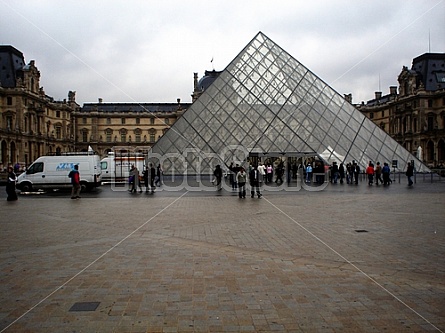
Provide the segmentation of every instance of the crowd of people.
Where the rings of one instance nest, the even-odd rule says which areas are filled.
[[[144,182],[145,192],[153,194],[155,191],[156,187],[160,187],[162,183],[161,176],[163,172],[161,166],[159,165],[155,168],[153,164],[149,163],[145,168],[142,173],[142,178]],[[143,192],[141,181],[140,173],[137,167],[133,163],[130,168],[129,177],[129,187],[128,191],[131,193],[136,193],[139,188],[139,194]]]
[[[278,185],[282,185],[285,172],[285,168],[284,164],[281,160],[275,167],[270,163],[266,164],[260,163],[257,165],[249,165],[249,170],[246,171],[244,167],[233,163],[229,167],[229,176],[232,190],[238,190],[238,194],[239,198],[246,198],[246,185],[249,181],[251,198],[257,197],[261,199],[262,195],[261,190],[262,184],[269,184],[274,182]],[[343,184],[346,180],[346,184],[358,184],[361,171],[360,166],[354,161],[346,164],[334,162],[330,167],[325,165],[321,160],[307,162],[305,166],[300,166],[303,170],[303,178],[306,183],[324,183],[326,174],[330,174],[330,182],[334,184],[338,183]],[[389,186],[392,182],[390,175],[390,166],[385,162],[382,167],[379,161],[375,164],[371,161],[367,165],[365,172],[369,186],[383,184],[383,186]],[[161,176],[163,172],[160,165],[156,167],[151,163],[145,167],[142,176],[146,193],[154,193],[155,189],[162,185]],[[8,202],[17,200],[16,188],[17,176],[13,166],[9,166],[6,189]],[[131,165],[128,191],[132,193],[143,192],[140,175],[139,171],[135,165]],[[71,196],[72,200],[80,198],[80,186],[77,166],[69,175],[73,186]],[[213,182],[219,192],[222,188],[223,171],[220,165],[217,165],[214,171],[214,178]],[[413,186],[414,166],[410,161],[407,166],[406,174],[408,181],[408,186]],[[296,178],[298,167],[288,175]]]
[[[384,162],[382,166],[380,162],[373,163],[371,160],[365,170],[361,170],[360,165],[355,161],[344,163],[333,162],[331,166],[327,166],[320,160],[314,160],[293,169],[288,177],[297,178],[298,169],[302,168],[303,174],[303,179],[306,183],[321,184],[325,182],[325,177],[329,177],[329,181],[334,184],[343,184],[358,185],[361,176],[366,174],[368,186],[379,185],[388,186],[392,183],[390,167],[388,163]],[[284,163],[280,162],[274,167],[270,164],[249,165],[249,170],[246,171],[242,166],[232,163],[229,167],[229,172],[228,177],[233,190],[238,190],[238,194],[239,198],[246,198],[246,185],[249,181],[251,197],[257,196],[261,199],[261,185],[271,183],[282,184],[285,173]],[[214,185],[217,186],[218,192],[222,189],[221,185],[223,176],[222,168],[219,164],[215,169],[214,174]],[[408,186],[412,186],[413,182],[414,168],[412,163],[408,163],[406,174],[408,181]]]

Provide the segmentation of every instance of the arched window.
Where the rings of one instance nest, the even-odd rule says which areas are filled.
[[[434,143],[432,141],[428,141],[427,146],[427,161],[430,162],[434,162]]]
[[[134,130],[135,136],[135,142],[139,143],[141,142],[141,138],[142,130],[138,128]]]
[[[109,128],[108,127],[105,131],[106,138],[106,142],[109,143],[113,142],[112,141],[112,138],[113,130]]]
[[[444,164],[445,162],[445,144],[444,140],[441,139],[438,143],[438,162],[442,164]]]
[[[121,140],[119,141],[123,142],[127,142],[127,130],[123,128],[120,131]]]

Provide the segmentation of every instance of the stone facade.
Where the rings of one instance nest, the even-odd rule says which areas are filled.
[[[113,149],[126,150],[133,150],[138,152],[142,152],[149,149],[170,127],[182,114],[190,104],[182,104],[178,98],[177,103],[104,103],[100,99],[98,103],[86,103],[74,113],[75,149],[79,151],[85,151],[90,147],[103,156]]]
[[[18,163],[23,167],[28,165],[40,156],[75,151],[87,151],[90,147],[103,156],[114,148],[125,150],[148,150],[190,105],[179,100],[175,103],[103,103],[101,99],[96,103],[86,103],[81,107],[76,103],[74,90],[68,93],[68,100],[56,101],[51,97],[46,95],[40,84],[40,73],[32,59],[26,66],[23,54],[12,46],[0,46],[0,171],[8,166]]]
[[[429,166],[433,168],[445,166],[445,54],[434,54],[428,53],[413,59],[412,69],[404,66],[398,77],[399,88],[397,93],[397,87],[390,87],[390,94],[382,96],[382,92],[377,92],[374,99],[356,106],[360,111],[388,133],[403,146]]]
[[[0,46],[0,169],[18,163],[22,166],[27,165],[42,155],[70,151],[74,148],[74,138],[72,130],[72,116],[79,106],[75,101],[75,92],[70,92],[68,100],[56,101],[51,97],[46,95],[44,90],[40,86],[40,73],[32,59],[26,66],[22,53],[11,46]]]

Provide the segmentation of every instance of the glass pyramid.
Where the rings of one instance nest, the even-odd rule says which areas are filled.
[[[363,171],[369,161],[387,162],[391,167],[393,159],[398,161],[398,170],[405,170],[408,162],[414,160],[417,171],[430,171],[422,163],[350,104],[339,94],[260,31],[253,39],[227,67],[213,83],[184,113],[152,148],[151,157],[161,163],[166,174],[211,174],[217,163],[227,167],[233,161],[244,163],[249,155],[264,156],[317,156],[327,163],[357,161]]]

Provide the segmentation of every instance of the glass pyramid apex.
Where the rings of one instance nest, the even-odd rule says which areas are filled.
[[[370,160],[391,163],[397,159],[399,170],[405,170],[408,162],[414,160],[417,171],[429,171],[429,169],[328,85],[284,50],[263,34],[260,31],[232,61],[217,78],[157,142],[152,148],[151,154],[164,162],[164,173],[211,174],[216,163],[227,166],[234,161],[245,162],[249,154],[275,156],[301,156],[313,155],[323,159],[326,163],[355,161],[364,169]]]

